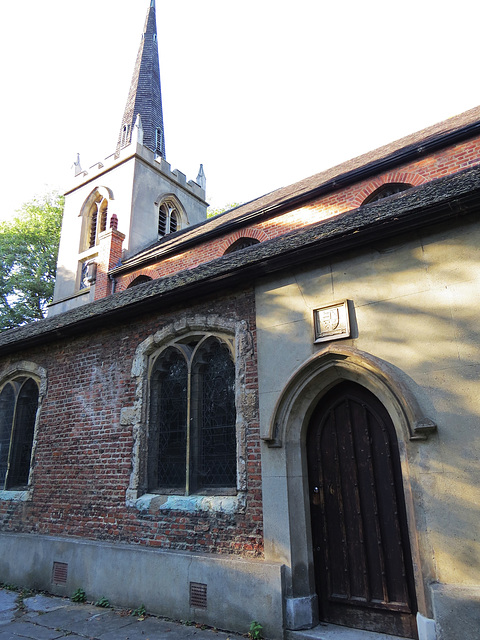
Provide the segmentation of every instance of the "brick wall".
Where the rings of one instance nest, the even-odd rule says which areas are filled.
[[[244,228],[244,229],[204,243],[192,249],[164,259],[156,265],[149,266],[119,277],[116,283],[116,291],[123,291],[138,275],[147,275],[154,279],[194,267],[223,255],[228,247],[241,237],[251,237],[263,241],[274,238],[312,223],[320,221],[359,207],[370,194],[386,182],[405,182],[416,186],[440,177],[451,174],[480,163],[480,137],[448,148],[425,158],[400,166],[394,170],[356,184],[346,189],[334,192],[295,210]]]
[[[161,315],[153,315],[71,340],[16,354],[16,359],[34,362],[47,370],[47,392],[41,412],[35,456],[33,500],[26,502],[0,501],[0,529],[6,531],[29,532],[103,540],[113,540],[163,548],[260,556],[263,550],[260,446],[259,439],[256,348],[247,358],[245,383],[254,393],[254,407],[246,429],[246,467],[247,500],[245,510],[232,515],[204,512],[193,514],[181,511],[140,512],[134,507],[127,507],[125,498],[132,470],[133,440],[132,427],[123,425],[120,419],[120,409],[134,405],[135,389],[131,374],[132,359],[136,349],[142,341],[186,312],[180,308]],[[247,320],[256,345],[254,294],[250,290],[191,306],[187,312],[207,315],[213,313],[231,320]]]

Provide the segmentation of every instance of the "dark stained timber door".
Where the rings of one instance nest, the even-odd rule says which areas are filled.
[[[385,408],[371,392],[353,382],[341,382],[324,396],[313,414],[309,427],[307,441],[309,481],[315,572],[321,619],[332,623],[416,639],[416,603],[398,444],[393,424]]]

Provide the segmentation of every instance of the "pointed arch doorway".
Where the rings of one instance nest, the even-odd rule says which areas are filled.
[[[391,418],[382,403],[369,391],[355,382],[343,381],[332,388],[319,402],[310,419],[307,435],[307,453],[315,578],[321,620],[337,624],[413,638],[417,637],[415,617],[416,605],[413,573],[397,437]]]

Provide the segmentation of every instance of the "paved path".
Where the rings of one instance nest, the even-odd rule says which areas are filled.
[[[127,613],[98,607],[91,605],[74,603],[67,599],[38,595],[24,599],[16,592],[0,589],[0,640],[54,640],[68,637],[68,640],[200,640],[241,640],[241,636],[207,629],[203,630],[196,627],[148,616],[143,620],[133,617]]]

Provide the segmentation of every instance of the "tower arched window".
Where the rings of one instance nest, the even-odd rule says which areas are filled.
[[[178,208],[174,202],[167,200],[161,204],[159,208],[158,225],[158,236],[163,237],[168,234],[176,232],[180,227],[180,214]]]
[[[207,494],[235,492],[236,483],[236,419],[235,396],[235,368],[230,349],[224,341],[215,336],[198,336],[185,343],[178,343],[170,346],[159,355],[154,362],[150,379],[150,411],[148,449],[148,488],[150,492],[186,494],[199,493]]]
[[[27,487],[29,475],[35,424],[39,398],[39,390],[36,381],[29,377],[20,376],[6,382],[0,389],[0,490],[20,490]]]
[[[109,200],[108,196],[96,189],[89,197],[86,202],[83,209],[83,214],[84,220],[81,246],[79,251],[85,251],[96,246],[99,242],[99,235],[107,229],[108,208]]]

